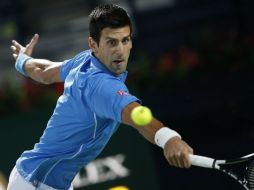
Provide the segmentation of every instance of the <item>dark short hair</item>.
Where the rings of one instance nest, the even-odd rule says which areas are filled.
[[[111,4],[103,4],[98,6],[93,10],[89,16],[90,18],[89,28],[90,36],[91,37],[99,44],[101,33],[102,30],[107,27],[114,28],[118,28],[126,26],[130,26],[130,32],[132,35],[132,25],[131,20],[127,12],[121,7],[117,5]]]

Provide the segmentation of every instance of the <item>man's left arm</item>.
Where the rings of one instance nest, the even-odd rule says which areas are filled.
[[[93,89],[87,89],[83,92],[85,93],[84,97],[89,97],[88,105],[93,111],[98,116],[115,120],[131,126],[138,130],[147,140],[154,144],[158,145],[164,149],[164,154],[169,163],[170,164],[179,167],[190,167],[189,153],[190,154],[194,153],[192,149],[187,143],[183,141],[178,133],[163,125],[164,124],[155,118],[147,125],[141,127],[134,124],[131,118],[131,112],[135,107],[140,106],[139,101],[136,97],[129,94],[128,90],[125,84],[118,80],[113,77],[109,77],[108,75],[104,75],[103,74],[104,78],[94,75],[94,77],[90,77],[91,87]]]

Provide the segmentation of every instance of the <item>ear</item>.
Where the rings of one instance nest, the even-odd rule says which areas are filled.
[[[91,37],[88,38],[88,42],[90,49],[93,51],[91,52],[97,53],[98,46],[96,42],[97,41],[93,41],[95,40]]]

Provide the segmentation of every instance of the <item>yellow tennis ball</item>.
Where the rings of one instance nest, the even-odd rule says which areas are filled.
[[[131,113],[131,118],[135,124],[140,125],[138,126],[143,126],[149,124],[152,120],[153,117],[152,114],[151,110],[147,107],[143,106],[138,106],[134,108]]]
[[[130,189],[124,186],[116,186],[118,187],[113,187],[108,190],[128,190]]]

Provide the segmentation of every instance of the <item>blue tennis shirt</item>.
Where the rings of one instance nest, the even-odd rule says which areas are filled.
[[[75,176],[83,166],[94,160],[103,149],[119,125],[122,120],[121,115],[123,108],[132,102],[140,100],[130,94],[124,82],[127,76],[127,71],[118,76],[114,76],[98,59],[92,55],[91,51],[88,50],[81,53],[69,60],[64,61],[60,69],[60,74],[61,78],[64,82],[64,93],[58,99],[55,109],[39,142],[35,145],[33,149],[22,153],[21,157],[17,161],[16,166],[19,172],[25,179],[38,186],[42,183],[57,189],[63,190],[67,190],[70,186]]]

